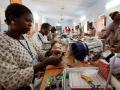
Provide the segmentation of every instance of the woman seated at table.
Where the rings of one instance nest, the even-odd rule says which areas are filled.
[[[75,67],[80,65],[87,66],[89,66],[83,62],[86,62],[84,61],[86,56],[88,55],[88,48],[86,44],[82,42],[75,42],[71,44],[69,48],[69,50],[70,51],[66,52],[64,59],[64,61],[62,62],[65,66],[65,67],[69,66],[67,67],[74,67],[75,65]],[[84,64],[81,64],[82,63]]]

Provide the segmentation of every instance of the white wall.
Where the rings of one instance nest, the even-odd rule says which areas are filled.
[[[101,3],[101,0],[99,0],[99,2],[94,5],[87,10],[87,15],[89,20],[97,19],[99,15],[106,13],[105,12],[105,4],[103,4],[103,0]]]
[[[9,1],[7,0],[0,0],[0,2],[3,2],[1,3],[0,4],[0,20],[1,26],[0,27],[0,31],[2,31],[2,32],[7,30],[8,28],[4,21],[5,19],[5,9],[7,6],[8,4],[9,6]]]
[[[5,22],[4,23],[5,17],[5,13],[4,12],[5,10],[0,8],[0,26],[1,24],[0,29],[1,33],[2,32],[7,30],[8,28]]]
[[[8,5],[11,3],[9,1],[11,0],[0,0],[0,8],[4,8],[4,10],[7,6]]]

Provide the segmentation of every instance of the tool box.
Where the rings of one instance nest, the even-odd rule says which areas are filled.
[[[104,79],[99,71],[99,68],[97,67],[82,67],[78,68],[66,68],[63,72],[64,76],[63,77],[63,81],[62,85],[63,83],[62,87],[63,85],[63,90],[105,90],[106,85],[107,81]],[[108,85],[106,90],[112,90],[112,89],[111,85]]]

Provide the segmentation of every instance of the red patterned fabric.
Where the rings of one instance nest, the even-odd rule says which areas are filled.
[[[100,60],[98,64],[99,69],[101,73],[105,80],[107,80],[110,69],[110,65],[104,60]]]

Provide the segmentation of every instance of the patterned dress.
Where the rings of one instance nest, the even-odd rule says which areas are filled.
[[[18,40],[14,39],[3,33],[0,33],[0,84],[7,90],[13,90],[20,87],[25,85],[29,85],[31,83],[33,76],[34,72],[32,64],[33,60],[31,56],[26,49],[22,46]],[[26,37],[28,36],[25,36],[26,40],[27,41],[34,58],[37,60],[39,60],[40,56],[44,56],[45,52],[39,53],[39,54],[35,51],[33,45],[32,47],[32,43],[28,40],[30,39]]]
[[[32,40],[35,46],[36,46],[35,49],[37,48],[41,49],[42,50],[46,50],[46,51],[50,49],[51,47],[51,42],[47,40],[47,36],[45,34],[44,36],[39,32],[38,32],[34,33],[34,35],[32,36]],[[38,50],[39,49],[37,49],[37,50]]]

